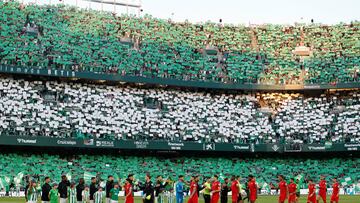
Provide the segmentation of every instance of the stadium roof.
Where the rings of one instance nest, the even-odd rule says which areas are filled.
[[[187,19],[191,22],[205,22],[207,21],[218,22],[221,18],[224,23],[237,24],[262,24],[266,23],[277,24],[310,23],[313,18],[315,23],[332,24],[337,24],[341,22],[349,23],[350,21],[360,20],[360,11],[359,13],[360,4],[360,0],[345,0],[341,1],[335,0],[304,0],[300,1],[278,0],[254,0],[250,1],[230,0],[225,0],[221,1],[215,0],[152,0],[142,0],[142,6],[144,12],[156,17],[165,19],[170,18],[175,21],[182,22]]]
[[[110,12],[135,14],[139,15],[142,8],[145,14],[149,14],[155,17],[165,19],[171,18],[174,22],[183,22],[187,20],[194,23],[204,22],[209,21],[218,23],[221,18],[223,23],[228,24],[281,24],[310,23],[312,19],[316,23],[327,24],[331,25],[343,22],[347,23],[360,20],[360,13],[358,10],[360,6],[360,0],[343,0],[340,2],[337,0],[305,0],[299,1],[277,0],[254,0],[250,1],[228,0],[219,1],[215,0],[152,0],[57,0],[17,0],[24,3],[51,4],[56,4],[60,3],[65,4],[98,10],[110,11]]]
[[[99,3],[115,5],[123,6],[127,6],[136,8],[140,8],[141,6],[141,1],[136,1],[132,0],[131,2],[127,0],[84,0],[87,1]]]

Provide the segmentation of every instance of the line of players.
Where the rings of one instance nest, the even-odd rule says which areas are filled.
[[[297,188],[297,184],[295,184],[294,179],[295,178],[291,178],[289,184],[287,184],[283,175],[278,175],[279,183],[278,189],[280,190],[279,197],[279,203],[285,203],[286,199],[288,199],[288,203],[297,203],[300,196],[300,194],[296,194]],[[318,195],[316,195],[316,185],[311,178],[308,181],[308,190],[307,203],[319,203],[321,199],[324,203],[328,202],[327,201],[327,183],[324,176],[321,175],[320,177]],[[339,184],[336,178],[333,178],[332,191],[331,199],[330,202],[333,203],[338,203],[339,201]]]
[[[26,203],[38,203],[38,197],[41,196],[41,203],[102,203],[106,200],[106,203],[117,203],[120,191],[119,184],[114,182],[113,176],[108,176],[108,180],[106,184],[105,191],[103,191],[103,187],[99,186],[97,183],[96,177],[92,177],[90,186],[86,185],[85,184],[84,178],[80,178],[78,183],[76,186],[75,182],[70,182],[65,175],[61,175],[61,181],[59,184],[55,183],[50,186],[50,181],[51,181],[49,177],[45,177],[44,184],[40,187],[39,183],[34,180],[29,181],[25,189],[25,197]],[[131,173],[126,180],[123,186],[125,194],[126,203],[134,203],[133,193],[132,189],[134,185],[132,183],[134,179]],[[141,187],[139,188],[145,192],[152,188],[150,179],[151,177],[147,174],[145,187]]]
[[[207,179],[202,188],[198,185],[199,179],[198,175],[191,178],[190,185],[190,195],[187,203],[198,203],[199,197],[199,191],[202,190],[205,203],[218,203],[219,199],[223,203],[228,203],[228,193],[231,189],[232,199],[232,203],[243,203],[247,198],[250,203],[255,203],[257,199],[257,192],[259,188],[257,184],[254,176],[250,175],[248,177],[247,187],[243,193],[240,182],[240,177],[232,176],[230,187],[229,186],[229,182],[227,178],[224,179],[224,183],[222,185],[218,180],[218,176],[215,175],[211,180]],[[285,203],[287,199],[289,203],[298,203],[300,197],[300,193],[298,189],[298,184],[295,183],[295,179],[291,177],[289,185],[287,184],[283,175],[278,175],[279,183],[278,187],[279,191],[279,196],[278,203]],[[316,186],[311,178],[308,181],[308,191],[307,203],[319,203],[322,199],[323,203],[327,203],[327,184],[324,176],[320,176],[319,189],[318,195],[316,195]],[[183,203],[183,176],[179,176],[179,180],[176,186],[176,203]],[[336,178],[333,178],[331,201],[331,203],[339,203],[339,184]]]
[[[70,183],[63,174],[62,181],[58,184],[53,184],[52,189],[49,184],[50,180],[49,176],[45,178],[45,183],[41,188],[41,199],[43,203],[58,203],[60,199],[60,203],[102,203],[104,198],[107,203],[118,203],[118,199],[121,188],[123,188],[125,195],[125,203],[134,203],[134,197],[133,192],[135,187],[133,174],[129,174],[124,184],[120,187],[118,183],[114,183],[114,176],[108,176],[108,180],[105,187],[105,195],[102,187],[98,186],[95,176],[91,180],[90,187],[85,185],[82,178],[79,179],[79,183],[76,187],[75,183]],[[184,176],[180,175],[178,180],[175,184],[175,193],[176,203],[184,203],[185,184],[190,187],[190,194],[187,203],[199,203],[200,192],[202,193],[205,203],[228,203],[228,192],[231,192],[231,203],[243,203],[246,199],[251,203],[255,203],[257,199],[258,186],[255,177],[251,175],[248,176],[248,181],[244,190],[241,187],[239,176],[232,176],[231,179],[225,178],[223,183],[220,183],[217,175],[205,178],[205,182],[201,185],[199,184],[200,176],[192,176],[190,182],[184,181]],[[164,203],[160,195],[164,190],[165,186],[170,182],[164,182],[160,176],[158,176],[155,185],[152,184],[150,175],[146,173],[145,182],[141,184],[137,183],[136,187],[143,192],[143,203]],[[289,184],[286,183],[284,176],[278,175],[279,182],[278,186],[279,192],[279,196],[278,203],[284,203],[288,199],[288,203],[298,203],[300,196],[298,185],[294,182],[294,178],[291,178]],[[319,189],[318,195],[316,195],[316,186],[312,180],[308,180],[308,192],[307,203],[317,203],[321,200],[326,203],[327,184],[324,176],[320,176]],[[38,191],[36,182],[31,181],[26,189],[26,202],[33,203],[37,202]],[[334,177],[332,187],[333,189],[331,199],[331,203],[338,203],[339,199],[339,184]],[[167,202],[172,203],[172,201]]]

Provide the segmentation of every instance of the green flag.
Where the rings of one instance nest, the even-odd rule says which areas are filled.
[[[89,172],[84,172],[84,177],[85,183],[87,183],[91,182],[91,178],[93,177],[97,177],[95,176],[97,175]]]
[[[7,181],[6,183],[5,177],[0,177],[0,189],[5,189],[8,185]]]
[[[114,182],[119,182],[119,179],[121,181],[119,176],[116,172],[113,177],[114,177]]]
[[[106,184],[106,182],[105,181],[101,181],[99,185],[101,186],[99,187],[105,188]]]
[[[72,178],[72,176],[70,170],[66,175],[67,178],[70,182]]]
[[[355,185],[355,193],[360,193],[360,183],[359,183]]]
[[[8,176],[4,176],[4,179],[9,186],[10,183],[10,178]]]
[[[271,191],[270,185],[268,185],[265,181],[262,186],[262,189],[267,191],[269,194]]]
[[[351,177],[347,177],[343,179],[341,183],[342,186],[351,185],[352,183]]]
[[[22,177],[23,179],[24,173],[23,172],[19,172],[14,178],[14,182],[18,184],[20,184],[22,181]]]
[[[303,181],[303,176],[304,175],[300,174],[296,176],[295,179],[295,180],[299,180],[299,182]]]

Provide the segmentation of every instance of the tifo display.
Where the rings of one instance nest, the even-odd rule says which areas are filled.
[[[360,141],[360,94],[358,90],[342,91],[336,91],[314,97],[298,93],[250,93],[246,94],[186,91],[134,87],[108,86],[96,84],[88,84],[47,81],[31,81],[6,78],[0,78],[0,135],[5,136],[42,136],[60,138],[66,138],[149,141],[153,140],[166,141],[191,141],[203,143],[234,143],[238,144],[247,143],[281,143],[294,144],[356,143]]]
[[[141,2],[90,0],[76,1],[76,6],[88,4],[88,9],[66,5],[64,1],[32,1],[0,0],[0,201],[36,203],[117,203],[124,200],[128,203],[226,203],[274,203],[274,196],[278,196],[277,203],[327,203],[359,203],[360,181],[360,21],[327,25],[311,22],[285,25],[266,24],[230,25],[220,19],[218,23],[206,22],[202,23],[176,22],[172,19],[160,19],[143,13]],[[123,4],[128,10],[135,6],[139,12],[137,16],[115,13]],[[107,11],[113,5],[114,13],[92,10],[97,5]],[[235,1],[221,6],[237,4]],[[275,12],[270,7],[271,17]],[[240,7],[250,9],[245,4]]]
[[[287,26],[275,25],[244,26],[224,25],[220,26],[214,23],[193,24],[189,23],[177,23],[152,17],[148,15],[142,17],[118,16],[103,12],[84,10],[66,6],[50,6],[24,5],[19,2],[0,2],[1,13],[0,18],[1,27],[0,58],[1,64],[29,67],[39,67],[60,70],[89,71],[99,73],[111,73],[120,75],[141,76],[148,78],[169,78],[188,81],[207,81],[224,83],[255,84],[326,84],[359,82],[360,45],[359,41],[360,33],[360,23],[356,21],[349,24],[340,24],[329,26],[319,24]],[[311,47],[311,56],[303,59],[293,53],[296,47],[302,45]],[[215,47],[216,51],[213,56],[206,50]]]

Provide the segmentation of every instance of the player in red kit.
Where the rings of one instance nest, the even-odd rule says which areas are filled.
[[[241,192],[242,192],[241,177],[240,176],[236,176],[236,179],[238,183],[239,191],[238,199],[238,203],[243,203],[243,200]]]
[[[278,177],[279,181],[279,188],[280,192],[279,199],[279,203],[284,203],[287,198],[287,185],[284,179],[284,176],[283,175],[279,175]]]
[[[194,177],[190,184],[190,195],[188,201],[188,203],[198,203],[198,184],[199,178],[198,176],[194,176]]]
[[[317,199],[317,203],[319,203],[319,200],[322,199],[323,201],[323,203],[326,203],[326,198],[327,188],[327,184],[324,176],[322,174],[320,177],[319,188],[319,190]]]
[[[316,190],[315,185],[311,179],[308,182],[308,188],[309,192],[308,194],[307,203],[316,203]]]
[[[296,201],[296,196],[297,186],[294,182],[294,180],[292,177],[290,180],[290,184],[288,186],[288,195],[289,193],[288,199],[288,203],[295,203]]]
[[[125,195],[125,203],[134,203],[134,199],[133,194],[131,181],[130,179],[126,179],[125,186],[124,185]]]
[[[232,200],[232,203],[238,203],[239,192],[239,188],[238,181],[237,181],[235,176],[232,176],[231,179],[232,182],[231,183]]]
[[[338,203],[339,199],[339,183],[337,182],[337,178],[333,178],[333,186],[332,184],[333,191],[331,197],[331,203]]]
[[[248,185],[249,193],[248,197],[249,196],[250,203],[255,203],[255,202],[257,198],[257,188],[258,190],[257,185],[255,179],[256,178],[251,175],[248,176],[248,182],[249,180]]]
[[[219,199],[220,199],[220,195],[221,187],[220,182],[218,180],[218,176],[216,175],[214,175],[214,179],[212,183],[211,190],[211,195],[212,193],[211,199],[211,203],[218,203]]]

